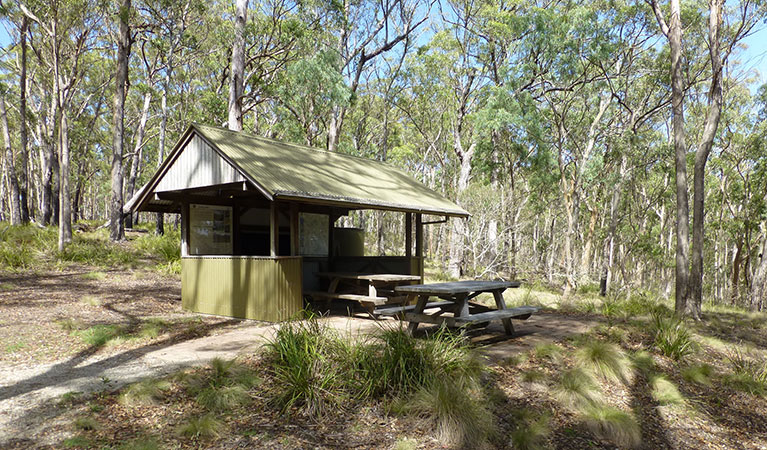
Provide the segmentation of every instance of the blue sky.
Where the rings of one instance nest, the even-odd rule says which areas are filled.
[[[767,25],[763,22],[758,25],[760,29],[749,37],[742,43],[747,47],[737,55],[737,58],[743,65],[740,70],[747,71],[748,75],[755,78],[750,87],[753,93],[761,85],[767,83]],[[11,39],[8,33],[8,28],[10,24],[4,19],[0,17],[0,46],[4,47],[11,43]]]

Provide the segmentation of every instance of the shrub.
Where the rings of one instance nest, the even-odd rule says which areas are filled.
[[[689,331],[680,319],[672,317],[667,317],[657,312],[652,315],[653,319],[653,323],[652,327],[654,338],[654,346],[660,353],[675,360],[681,360],[694,352],[694,342]]]

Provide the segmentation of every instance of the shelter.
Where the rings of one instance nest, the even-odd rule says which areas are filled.
[[[125,212],[149,211],[181,214],[182,305],[185,309],[205,313],[270,321],[287,320],[303,309],[303,291],[319,288],[321,281],[316,274],[324,270],[420,275],[423,280],[423,215],[467,218],[466,211],[401,171],[382,162],[273,140],[210,126],[192,125],[186,131],[150,181],[125,206]],[[402,212],[405,216],[405,254],[400,256],[364,256],[363,230],[335,227],[337,219],[358,208]]]

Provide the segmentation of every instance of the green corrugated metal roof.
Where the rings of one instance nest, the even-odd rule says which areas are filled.
[[[247,177],[274,198],[287,198],[325,201],[335,203],[354,204],[456,216],[469,216],[467,212],[446,198],[430,189],[401,170],[379,161],[282,142],[215,127],[194,125],[191,127],[236,166]]]

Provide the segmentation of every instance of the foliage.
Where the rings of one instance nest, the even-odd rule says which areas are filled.
[[[767,397],[767,363],[761,358],[748,355],[738,348],[734,348],[730,352],[727,358],[733,372],[725,376],[724,380],[726,384],[738,390],[743,391],[756,396]]]
[[[691,354],[695,351],[695,344],[690,333],[684,324],[681,319],[665,316],[657,313],[653,314],[652,329],[654,336],[654,346],[660,353],[675,360],[681,360]]]

